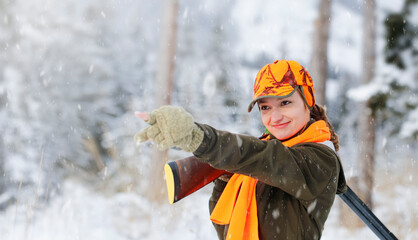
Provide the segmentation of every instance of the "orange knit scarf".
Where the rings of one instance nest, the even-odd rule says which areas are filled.
[[[239,174],[234,174],[230,179],[216,205],[210,217],[213,222],[217,224],[224,225],[229,224],[227,239],[238,240],[259,239],[258,232],[258,222],[256,196],[256,188],[257,180],[247,176]],[[298,143],[313,142],[323,142],[329,140],[331,135],[325,121],[321,120],[313,123],[301,134],[282,143],[284,146],[290,147]]]

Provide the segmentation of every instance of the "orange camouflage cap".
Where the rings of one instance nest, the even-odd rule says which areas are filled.
[[[286,60],[277,60],[272,63],[266,65],[259,71],[255,80],[253,92],[253,99],[248,108],[248,112],[250,112],[259,99],[270,97],[285,98],[291,96],[299,87],[303,98],[307,106],[311,108],[315,105],[313,81],[307,70],[296,61]]]

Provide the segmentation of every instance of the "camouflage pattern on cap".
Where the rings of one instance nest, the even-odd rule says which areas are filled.
[[[259,99],[270,97],[285,98],[290,96],[299,88],[296,86],[300,86],[302,95],[306,104],[310,107],[314,107],[315,103],[313,81],[307,70],[296,61],[286,60],[277,60],[273,63],[266,65],[259,71],[255,80],[253,92],[253,99],[247,110],[250,112]]]

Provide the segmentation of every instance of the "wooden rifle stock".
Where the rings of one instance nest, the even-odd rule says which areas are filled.
[[[217,178],[222,175],[229,172],[223,170],[215,169],[208,164],[199,161],[195,156],[191,156],[186,158],[174,161],[169,162],[164,166],[169,202],[172,204],[178,201],[203,187]]]

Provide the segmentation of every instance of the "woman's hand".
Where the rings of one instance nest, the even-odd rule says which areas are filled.
[[[150,113],[135,112],[135,115],[139,118],[150,124],[151,125],[135,135],[135,140],[140,143],[145,142],[151,139],[161,151],[172,147],[178,147],[187,152],[194,152],[200,145],[203,140],[204,133],[194,122],[192,115],[184,110],[183,108],[172,106],[164,106],[158,109],[157,109]]]

